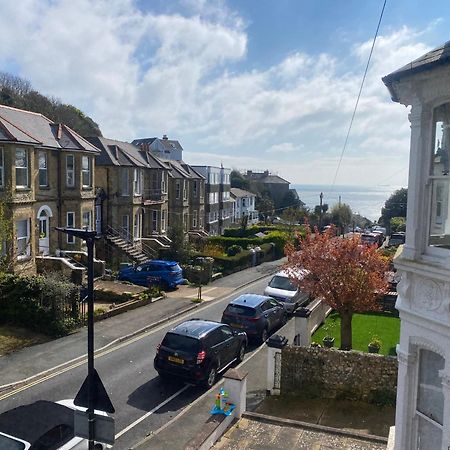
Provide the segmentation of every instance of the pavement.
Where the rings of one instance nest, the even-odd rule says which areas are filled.
[[[60,369],[86,357],[87,345],[87,328],[85,327],[71,335],[33,346],[0,357],[0,392],[16,387],[46,375],[56,369]],[[176,290],[168,293],[167,297],[161,300],[102,321],[96,322],[94,347],[96,352],[148,330],[200,306],[191,301],[197,297],[197,290],[188,286],[182,286]],[[202,296],[209,301],[219,298],[246,284],[275,272],[285,260],[277,260],[264,263],[258,266],[247,269],[216,280],[203,288]]]

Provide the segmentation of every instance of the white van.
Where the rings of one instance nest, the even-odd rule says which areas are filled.
[[[297,288],[297,287],[290,279],[287,272],[283,271],[280,271],[273,276],[263,294],[273,298],[283,304],[287,312],[291,313],[298,307],[307,304],[309,300],[309,294]]]

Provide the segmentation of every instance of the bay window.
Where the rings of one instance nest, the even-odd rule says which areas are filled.
[[[92,187],[92,172],[91,168],[92,164],[91,158],[87,156],[82,156],[82,186],[86,188],[87,187]]]

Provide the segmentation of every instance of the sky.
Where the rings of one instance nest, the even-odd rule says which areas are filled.
[[[179,140],[184,149],[184,160],[191,164],[222,165],[241,170],[269,170],[296,184],[331,184],[336,176],[336,185],[406,186],[408,177],[409,135],[408,108],[392,102],[382,77],[450,39],[450,1],[388,0],[366,81],[340,169],[336,171],[384,0],[116,0],[0,0],[0,70],[25,78],[40,92],[76,106],[98,123],[105,137],[124,141],[167,134],[169,138]]]

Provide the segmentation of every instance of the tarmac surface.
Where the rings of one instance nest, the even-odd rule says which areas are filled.
[[[315,449],[333,449],[376,450],[387,447],[381,443],[359,438],[357,434],[341,435],[327,431],[325,427],[315,429],[307,424],[303,428],[297,424],[293,426],[288,419],[279,418],[270,422],[244,416],[238,424],[232,427],[214,448],[230,450],[239,448],[253,450],[306,448]],[[8,355],[0,357],[0,392],[9,390],[12,386],[19,386],[27,379],[36,379],[74,360],[86,357],[87,330],[83,328],[78,332],[66,337],[24,349]],[[197,289],[184,285],[177,290],[169,293],[165,299],[96,323],[95,328],[95,348],[98,350],[128,339],[182,314],[199,306],[191,301],[197,297]],[[209,418],[216,394],[223,382],[219,381],[213,388],[191,402],[178,414],[146,438],[132,448],[139,449],[184,450],[187,444],[196,436],[203,425]],[[276,271],[283,261],[274,261],[254,267],[215,281],[203,289],[202,296],[205,301],[213,301],[233,292],[234,290]],[[254,412],[266,397],[265,374],[267,370],[267,349],[264,345],[257,349],[241,364],[243,369],[253,375],[248,377],[247,392],[247,409]],[[293,331],[293,320],[277,333],[289,336]]]

